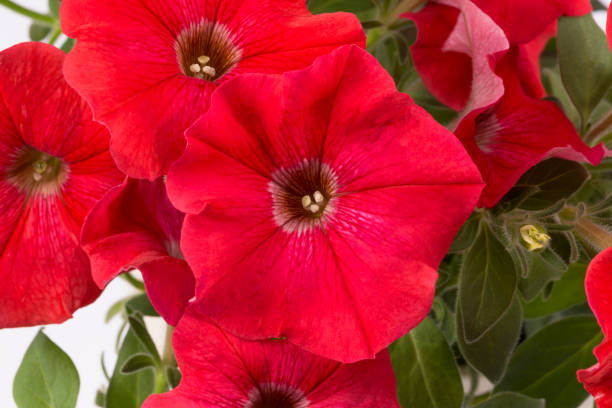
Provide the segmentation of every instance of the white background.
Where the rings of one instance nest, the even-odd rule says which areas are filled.
[[[116,318],[108,324],[104,323],[105,312],[117,300],[135,292],[124,280],[116,279],[106,289],[102,296],[92,305],[77,311],[74,318],[61,325],[48,325],[44,332],[68,354],[76,364],[81,380],[81,388],[77,407],[82,408],[90,408],[94,406],[93,402],[97,389],[106,382],[103,376],[100,364],[100,357],[104,351],[107,368],[112,371],[116,356],[114,348],[115,337],[119,327],[120,319]],[[24,352],[39,328],[0,329],[0,408],[15,408],[12,396],[12,382]],[[0,50],[28,39],[29,20],[0,6]],[[22,5],[45,13],[47,0],[16,0]],[[605,12],[595,13],[595,17],[602,28],[605,23]],[[611,0],[601,0],[605,5],[609,4]],[[585,403],[583,407],[591,407],[590,403]]]

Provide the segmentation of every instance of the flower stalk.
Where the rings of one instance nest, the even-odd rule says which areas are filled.
[[[4,6],[9,9],[29,18],[45,23],[55,26],[57,22],[55,18],[49,15],[43,14],[30,9],[24,7],[10,0],[0,0],[0,5]]]
[[[420,5],[426,1],[424,0],[402,0],[382,19],[382,23],[387,27],[391,26],[399,19],[402,14],[412,11]]]

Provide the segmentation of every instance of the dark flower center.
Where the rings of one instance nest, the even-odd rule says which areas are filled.
[[[274,217],[278,225],[289,232],[306,229],[319,224],[334,211],[334,199],[337,189],[337,178],[329,166],[315,159],[303,161],[297,165],[290,168],[282,168],[272,173],[272,179],[269,184],[269,190],[272,195]]]
[[[17,151],[11,164],[6,171],[5,176],[9,182],[28,195],[32,195],[36,194],[46,196],[57,193],[68,178],[69,170],[68,166],[62,159],[55,157],[31,147],[25,147]]]
[[[203,21],[198,24],[192,24],[178,35],[175,45],[178,61],[182,71],[186,75],[195,78],[211,81],[218,79],[229,72],[240,60],[242,51],[234,45],[229,31],[224,25],[207,21]]]
[[[304,396],[302,392],[282,384],[267,383],[265,384],[260,384],[257,388],[253,389],[249,395],[249,400],[245,406],[245,408],[306,408],[309,406],[309,402]]]

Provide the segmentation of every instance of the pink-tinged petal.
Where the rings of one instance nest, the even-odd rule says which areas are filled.
[[[172,166],[167,180],[170,199],[180,208],[190,213],[185,219],[180,246],[197,279],[196,293],[203,309],[218,325],[243,338],[256,339],[285,336],[293,343],[319,355],[348,362],[371,357],[420,322],[430,307],[438,266],[459,227],[470,214],[483,186],[480,175],[457,139],[414,104],[410,98],[398,93],[392,80],[370,54],[355,46],[343,47],[319,59],[307,69],[274,76],[253,75],[238,78],[218,88],[210,108],[188,132],[189,145],[184,155]],[[295,98],[302,88],[310,91],[301,98]],[[310,214],[320,212],[321,218],[304,216]],[[244,315],[258,316],[254,319],[244,319]]]
[[[194,292],[195,281],[192,273],[179,250],[179,238],[184,215],[172,206],[167,197],[164,181],[160,178],[152,182],[143,180],[126,179],[123,184],[110,190],[102,200],[92,209],[83,226],[81,241],[83,248],[90,258],[92,266],[92,276],[101,289],[111,280],[119,274],[133,269],[139,269],[142,273],[147,293],[155,309],[172,325],[176,325]]]
[[[585,287],[589,304],[602,328],[605,337],[602,343],[593,350],[598,362],[592,368],[577,371],[578,380],[583,383],[585,389],[591,393],[596,400],[598,408],[612,408],[612,343],[610,339],[612,332],[612,300],[609,295],[612,290],[612,248],[608,248],[594,258],[588,268],[585,280]]]
[[[527,170],[544,159],[553,157],[586,162],[596,165],[600,162],[604,154],[603,144],[591,149],[583,142],[572,124],[560,108],[552,102],[532,99],[523,90],[516,71],[517,49],[513,48],[498,65],[497,73],[503,78],[506,93],[500,102],[488,109],[475,111],[462,120],[455,133],[462,142],[479,169],[487,184],[477,205],[488,208],[494,206],[511,188]]]
[[[189,307],[176,329],[173,338],[173,344],[182,377],[180,385],[171,392],[152,396],[145,401],[143,408],[155,408],[217,406],[236,408],[261,406],[261,397],[267,398],[268,404],[273,406],[274,396],[285,401],[284,406],[321,408],[328,407],[347,408],[351,407],[376,408],[383,407],[398,408],[394,377],[388,353],[384,351],[378,354],[375,359],[362,361],[352,364],[344,364],[311,354],[296,347],[285,340],[269,340],[258,342],[251,342],[234,337],[209,321],[196,304]]]
[[[63,79],[62,70],[65,54],[56,48],[42,43],[24,43],[0,52],[0,209],[1,213],[0,242],[0,327],[13,327],[62,322],[71,316],[75,310],[92,302],[101,293],[91,277],[89,260],[79,245],[80,228],[86,214],[108,189],[118,184],[123,177],[114,164],[108,151],[109,135],[105,128],[92,120],[92,115],[87,105]]]
[[[229,79],[249,72],[278,73],[308,66],[317,56],[325,54],[342,44],[358,44],[365,47],[365,35],[356,17],[346,12],[311,16],[302,0],[220,0],[203,2],[198,0],[165,1],[111,0],[101,3],[94,0],[67,0],[62,3],[61,13],[63,32],[79,41],[67,58],[64,70],[67,80],[92,106],[97,120],[107,125],[112,133],[111,151],[119,167],[132,177],[154,179],[165,173],[173,161],[179,157],[185,146],[183,132],[208,108],[211,95],[216,87]],[[211,59],[216,48],[227,67],[210,81],[193,77],[189,66],[204,52],[185,39],[211,35]],[[183,64],[182,57],[190,60]]]
[[[504,30],[510,43],[519,44],[531,41],[542,33],[562,15],[577,16],[588,14],[592,11],[590,0],[472,0],[476,5],[486,13]]]
[[[427,87],[439,100],[457,110],[467,113],[471,111],[495,103],[504,93],[502,80],[494,72],[495,62],[509,47],[508,41],[501,28],[469,0],[438,0],[429,4],[419,13],[404,14],[404,17],[414,19],[419,29],[417,40],[411,48],[414,63]]]

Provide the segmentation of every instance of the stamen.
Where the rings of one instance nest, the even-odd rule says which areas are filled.
[[[202,71],[203,73],[213,77],[216,75],[216,71],[215,68],[208,66],[206,66],[202,68]]]
[[[43,160],[39,160],[34,163],[33,162],[33,166],[35,173],[36,174],[40,175],[44,173],[46,170],[48,166],[48,165],[47,161]]]
[[[324,197],[322,193],[321,192],[317,190],[313,195],[313,197],[316,203],[320,204],[321,203],[324,201]]]
[[[309,209],[313,214],[318,212],[320,210],[320,206],[316,204],[311,204],[313,205],[310,205]]]
[[[199,73],[202,69],[200,65],[198,64],[194,64],[190,65],[190,71],[194,73]]]
[[[312,202],[311,197],[308,195],[306,195],[302,197],[301,202],[304,209],[308,209],[310,205]]]
[[[199,64],[203,66],[206,66],[210,61],[210,57],[205,55],[202,55],[197,58]]]

